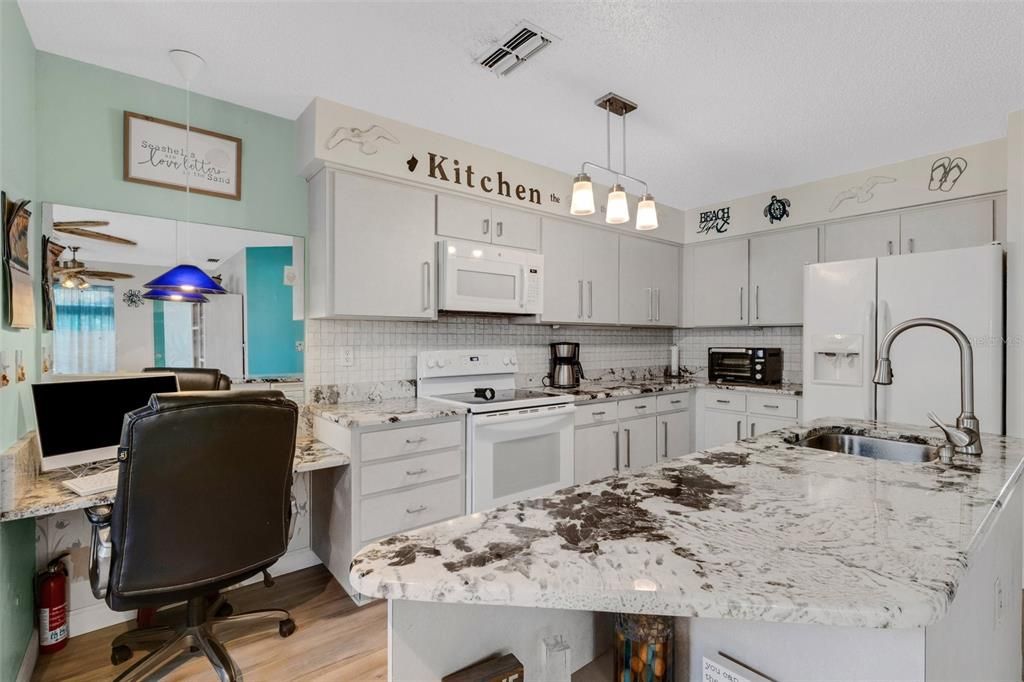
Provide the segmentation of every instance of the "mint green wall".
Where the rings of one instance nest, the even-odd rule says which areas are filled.
[[[123,110],[127,110],[181,122],[185,120],[185,90],[39,51],[37,58],[37,129],[47,133],[38,137],[38,192],[43,201],[183,220],[185,201],[183,192],[123,182]],[[302,236],[307,232],[307,198],[305,182],[296,174],[296,136],[294,122],[208,97],[191,96],[191,121],[195,126],[239,137],[243,139],[242,201],[195,195],[191,197],[191,221]]]
[[[18,7],[14,1],[0,0],[0,188],[6,190],[9,198],[31,198],[33,215],[30,249],[32,275],[39,274],[40,258],[39,202],[36,192],[35,60],[36,53]],[[18,671],[33,628],[34,522],[26,520],[0,524],[0,680],[13,680]],[[23,352],[29,381],[0,388],[0,450],[5,449],[33,426],[29,383],[37,378],[40,315],[37,302],[37,329],[16,331],[0,325],[0,346],[12,363],[16,349]],[[0,301],[5,292],[0,277]]]
[[[246,310],[248,334],[248,365],[246,373],[247,377],[276,377],[301,375],[303,371],[303,354],[295,349],[295,344],[304,338],[303,321],[293,319],[292,300],[293,288],[284,284],[284,267],[292,265],[292,247],[278,246],[274,247],[250,247],[246,249]]]

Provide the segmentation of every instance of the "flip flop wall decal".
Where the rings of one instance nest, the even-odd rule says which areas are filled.
[[[965,171],[968,165],[967,161],[961,157],[952,158],[946,156],[937,158],[932,165],[928,187],[929,191],[941,191],[948,192],[952,190]]]

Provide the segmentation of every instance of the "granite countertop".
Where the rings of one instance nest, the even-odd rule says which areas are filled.
[[[894,462],[792,446],[810,431],[829,430],[939,444],[934,433],[922,428],[828,419],[670,460],[637,472],[567,488],[552,496],[523,501],[388,538],[364,548],[352,561],[351,580],[359,592],[376,597],[443,602],[506,605],[879,628],[922,627],[944,616],[982,541],[1021,477],[1024,440],[983,436],[984,456],[950,465]]]
[[[576,389],[566,389],[542,388],[547,393],[561,395],[571,395],[575,397],[576,402],[625,398],[653,393],[663,393],[685,391],[694,388],[711,388],[798,396],[802,394],[802,384],[788,383],[776,386],[737,384],[720,384],[699,378],[677,379],[660,378],[652,379],[617,379],[611,378],[594,381],[585,381]]]
[[[309,410],[312,415],[319,416],[349,428],[388,424],[405,423],[463,415],[467,412],[466,408],[448,404],[426,398],[409,398],[388,399],[381,401],[366,401],[332,404],[309,404]]]
[[[54,471],[37,474],[33,485],[18,498],[14,508],[0,514],[0,521],[5,521],[40,516],[86,508],[97,505],[113,503],[116,491],[113,490],[90,496],[80,496],[63,486],[61,482],[73,478],[65,468]],[[350,463],[350,455],[336,450],[312,437],[299,435],[296,441],[296,452],[293,466],[296,473],[347,465]]]

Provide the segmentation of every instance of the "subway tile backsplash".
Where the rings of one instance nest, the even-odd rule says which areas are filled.
[[[507,317],[473,315],[443,315],[437,322],[346,320],[308,320],[306,334],[306,382],[311,400],[331,402],[410,396],[415,394],[416,354],[424,350],[470,348],[508,347],[516,350],[523,385],[536,384],[548,370],[549,342],[568,341],[581,343],[581,359],[585,373],[598,374],[610,369],[668,367],[672,343],[680,345],[680,363],[706,376],[707,347],[714,345],[747,346],[778,346],[783,348],[786,379],[800,381],[801,327],[735,329],[650,329],[607,327],[602,328],[513,324]],[[346,351],[351,352],[351,365],[346,365]]]

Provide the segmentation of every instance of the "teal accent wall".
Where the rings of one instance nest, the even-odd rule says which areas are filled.
[[[30,242],[31,270],[35,281],[40,270],[40,205],[36,182],[36,83],[35,79],[36,53],[16,1],[0,0],[0,187],[13,199],[27,198],[32,200],[33,217]],[[31,637],[34,617],[33,594],[35,524],[31,519],[0,524],[0,680],[14,680]],[[38,378],[38,352],[41,320],[38,288],[36,329],[16,330],[0,325],[0,350],[4,351],[12,365],[16,350],[22,351],[28,372],[28,381],[0,388],[0,450],[6,449],[34,425],[29,384]],[[0,301],[6,293],[0,277]]]
[[[159,300],[152,301],[154,352],[153,367],[166,367],[165,359],[166,355],[165,346],[164,317],[164,302]]]
[[[293,320],[292,301],[293,288],[284,284],[284,267],[292,265],[292,247],[281,246],[277,247],[250,247],[246,249],[246,306],[248,349],[247,377],[276,377],[301,375],[303,371],[303,353],[296,351],[295,345],[304,338],[303,324],[302,320]]]
[[[39,195],[44,201],[172,219],[184,219],[185,197],[182,192],[123,181],[123,111],[127,110],[179,122],[185,122],[185,90],[47,53],[37,53],[37,128],[46,133],[38,137]],[[300,236],[307,234],[307,185],[297,174],[295,122],[205,96],[191,95],[191,117],[192,125],[242,138],[242,201],[192,194],[191,199],[191,221]]]

